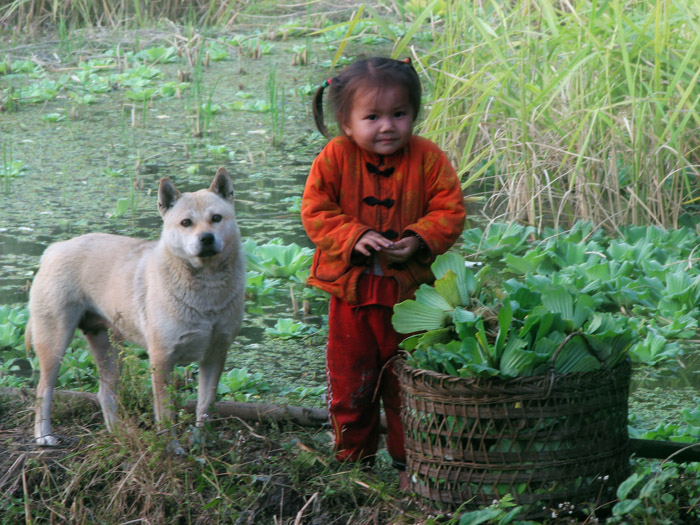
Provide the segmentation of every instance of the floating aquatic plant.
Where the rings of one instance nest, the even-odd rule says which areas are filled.
[[[265,333],[274,338],[285,339],[306,337],[320,331],[317,327],[296,321],[291,318],[279,318],[273,327],[268,327],[265,329]]]
[[[0,75],[9,75],[13,74],[17,75],[26,74],[33,74],[41,71],[42,69],[40,65],[31,60],[20,60],[12,61],[7,60],[3,61],[0,61]]]
[[[234,368],[223,373],[217,388],[217,393],[225,398],[232,398],[236,400],[248,401],[252,397],[269,390],[270,388],[261,372],[250,373],[247,368]]]
[[[147,64],[164,63],[170,63],[178,61],[178,54],[177,49],[173,46],[166,47],[164,46],[153,46],[141,50],[133,55],[134,58]]]
[[[14,307],[7,305],[0,305],[0,348],[5,350],[19,347],[23,341],[24,331],[24,327],[28,318],[28,312],[26,308],[20,307]]]
[[[247,239],[244,243],[248,262],[248,268],[272,277],[283,277],[287,278],[295,276],[297,273],[309,269],[314,250],[310,248],[301,247],[295,243],[284,245],[281,239],[275,239],[266,244],[259,245],[251,239]]]
[[[596,311],[599,304],[595,299],[568,286],[544,280],[531,284],[510,280],[504,290],[491,290],[487,295],[482,285],[487,268],[475,274],[465,266],[463,258],[454,252],[438,256],[432,267],[436,280],[433,286],[424,284],[416,291],[415,298],[395,305],[392,321],[396,330],[402,333],[421,332],[408,338],[401,344],[408,352],[408,359],[411,366],[462,377],[494,377],[509,378],[542,374],[552,366],[557,373],[584,372],[613,367],[627,356],[628,350],[637,338],[626,317]]]
[[[211,61],[222,61],[228,59],[229,55],[228,49],[226,45],[220,42],[213,40],[207,42],[205,49],[206,54]]]

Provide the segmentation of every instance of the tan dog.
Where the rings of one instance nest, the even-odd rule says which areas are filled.
[[[200,362],[196,420],[201,423],[213,401],[228,349],[240,326],[243,314],[245,283],[245,258],[234,213],[232,184],[227,172],[220,167],[209,189],[181,194],[167,177],[160,180],[158,204],[164,223],[160,241],[150,241],[109,234],[89,234],[51,245],[44,254],[31,288],[26,339],[28,348],[32,345],[39,358],[40,376],[37,392],[35,438],[38,445],[54,447],[58,442],[51,429],[50,412],[54,388],[62,359],[77,327],[82,330],[95,357],[100,377],[98,396],[107,428],[112,431],[117,420],[116,390],[119,371],[119,351],[110,343],[110,337],[125,338],[147,349],[151,366],[156,422],[172,418],[171,404],[166,388],[175,363]]]

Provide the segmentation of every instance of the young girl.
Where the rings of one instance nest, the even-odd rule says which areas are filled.
[[[328,89],[328,99],[342,134],[332,139],[314,161],[303,194],[301,215],[305,230],[317,247],[308,283],[330,293],[327,369],[330,414],[338,459],[372,462],[378,447],[380,432],[379,396],[383,402],[387,425],[387,449],[400,473],[400,486],[406,489],[404,435],[400,417],[399,383],[391,366],[383,367],[396,353],[403,336],[393,330],[391,320],[394,304],[409,298],[420,284],[433,281],[430,263],[452,245],[462,231],[465,213],[459,180],[444,153],[434,143],[411,134],[421,103],[421,86],[416,72],[409,62],[383,58],[371,58],[353,63],[337,76],[323,83],[314,96],[314,114],[317,128],[328,137],[323,118],[323,93]]]

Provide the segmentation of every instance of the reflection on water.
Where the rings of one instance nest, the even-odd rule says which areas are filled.
[[[27,255],[32,256],[40,255],[44,249],[44,245],[34,242],[28,241],[24,241],[18,238],[14,238],[6,233],[4,234],[0,234],[0,256],[5,257],[16,255]]]
[[[670,361],[659,367],[638,367],[634,370],[632,382],[633,388],[648,389],[684,389],[688,388],[697,390],[697,394],[700,395],[700,353],[698,349],[699,341],[683,344],[684,355]]]
[[[698,341],[682,344],[684,355],[655,367],[647,367],[637,366],[633,368],[630,398],[630,413],[632,417],[632,425],[635,429],[646,431],[655,429],[658,425],[672,423],[683,424],[682,410],[688,408],[692,410],[700,405],[700,352],[698,352]]]
[[[0,273],[1,277],[0,298],[0,304],[12,304],[25,302],[27,298],[28,284],[33,276],[33,266],[38,260],[46,245],[41,242],[14,237],[5,232],[0,235]]]

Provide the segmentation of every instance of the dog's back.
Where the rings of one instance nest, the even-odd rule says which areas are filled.
[[[101,233],[94,233],[55,243],[48,247],[41,259],[40,268],[32,283],[29,302],[31,338],[37,341],[57,335],[55,330],[61,330],[51,319],[59,319],[62,325],[72,325],[74,330],[92,314],[113,322],[133,313],[138,316],[132,290],[135,274],[145,265],[144,260],[155,248],[157,242]],[[144,346],[145,340],[131,329],[128,339]],[[33,318],[41,319],[36,323],[31,322]]]

